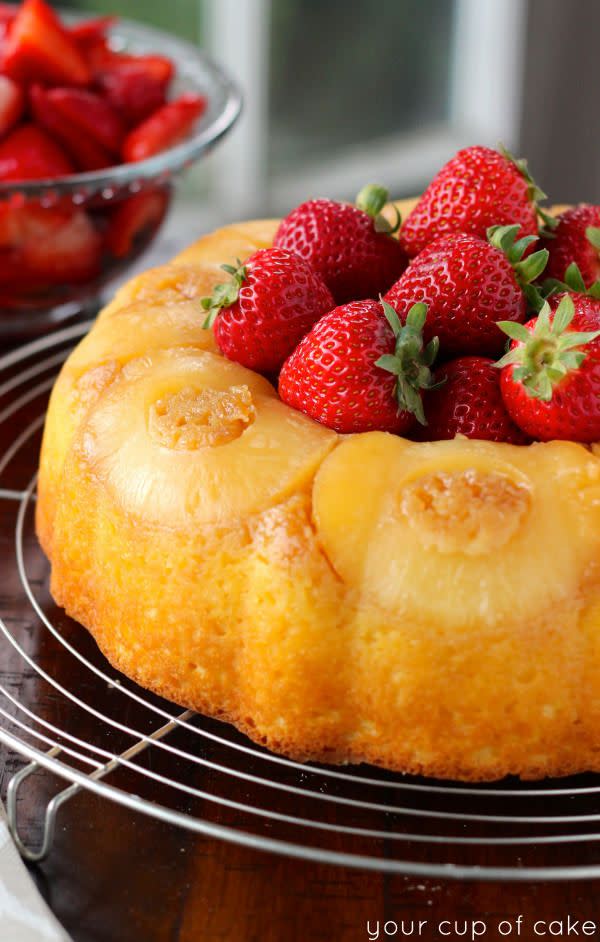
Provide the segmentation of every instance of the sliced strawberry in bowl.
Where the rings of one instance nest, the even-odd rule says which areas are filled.
[[[55,140],[59,142],[69,155],[78,171],[86,172],[98,170],[110,166],[116,162],[110,153],[96,140],[82,133],[81,129],[66,118],[64,113],[57,107],[52,97],[52,91],[39,85],[33,85],[30,91],[30,102],[33,115],[38,125],[46,130]]]
[[[0,259],[10,259],[12,265],[1,265],[0,284],[15,283],[32,290],[45,285],[65,285],[85,282],[99,275],[101,268],[101,239],[88,215],[82,210],[48,209],[32,202],[21,207],[15,207],[4,204],[0,205]]]
[[[18,11],[18,4],[0,2],[0,24],[12,24],[16,18]]]
[[[35,332],[72,314],[77,306],[96,297],[101,287],[118,275],[151,242],[166,215],[176,177],[207,150],[233,122],[239,110],[239,95],[233,85],[193,45],[159,33],[107,15],[81,21],[69,14],[62,23],[50,0],[25,0],[13,9],[0,1],[0,279],[0,335]],[[133,133],[128,142],[138,161],[166,149],[159,161],[126,166],[124,139]],[[183,66],[177,86],[188,93],[167,104],[176,61]],[[197,131],[194,125],[205,108],[208,95],[214,104],[210,116]],[[188,147],[174,146],[188,136]],[[27,318],[13,317],[14,313],[27,311]]]
[[[208,100],[202,95],[187,93],[165,105],[129,133],[124,142],[122,153],[123,159],[127,162],[136,162],[146,159],[183,141],[192,130],[198,119],[206,109]]]
[[[0,75],[0,139],[20,120],[23,115],[26,101],[24,92],[22,87],[7,76]]]
[[[168,88],[174,74],[174,65],[170,59],[157,55],[145,55],[135,56],[102,51],[97,46],[94,55],[96,64],[95,71],[95,83],[107,100],[130,126],[138,125],[166,103]]]
[[[86,85],[90,82],[91,74],[83,56],[74,40],[52,9],[42,0],[25,0],[18,12],[3,46],[1,66],[3,73],[14,79],[27,82],[39,81],[51,84]]]
[[[97,144],[105,151],[118,156],[125,134],[125,127],[121,119],[112,106],[97,94],[81,89],[56,87],[46,90],[44,107],[56,115],[58,122],[62,120],[64,124]]]
[[[18,12],[18,8],[11,4],[0,3],[0,54],[1,54],[5,38],[7,37]]]
[[[116,259],[123,259],[140,250],[152,237],[163,221],[167,211],[170,199],[169,190],[157,188],[152,190],[139,193],[122,201],[112,212],[105,235],[105,247]]]
[[[105,39],[111,27],[115,25],[118,18],[114,15],[106,15],[88,19],[70,26],[69,31],[71,35],[78,45],[85,51],[89,43],[94,43],[101,39]]]
[[[42,129],[32,124],[24,124],[13,130],[0,143],[0,182],[42,179],[54,179],[66,176],[74,172],[74,167],[61,147]]]

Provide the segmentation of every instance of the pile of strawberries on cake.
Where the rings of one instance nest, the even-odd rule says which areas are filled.
[[[316,198],[300,205],[279,224],[273,247],[255,252],[242,266],[223,266],[231,277],[202,302],[222,353],[238,363],[277,378],[283,401],[340,433],[383,430],[419,440],[448,439],[458,435],[524,445],[533,440],[600,442],[600,206],[580,205],[552,218],[538,204],[545,196],[534,183],[524,162],[505,152],[477,146],[464,149],[445,165],[403,222],[386,208],[387,190],[374,184],[364,188],[354,205]]]
[[[185,94],[167,101],[176,66],[169,58],[156,54],[137,55],[111,49],[108,33],[116,18],[102,17],[67,26],[44,0],[27,0],[19,6],[0,2],[0,183],[56,179],[149,158],[185,138],[207,106],[205,98],[195,94]],[[136,237],[147,225],[159,222],[166,209],[166,195],[155,190],[123,203],[111,218],[88,214],[74,206],[47,207],[31,202],[16,209],[3,200],[0,205],[0,283],[29,279],[83,281],[98,273],[103,251],[121,259],[128,254]]]

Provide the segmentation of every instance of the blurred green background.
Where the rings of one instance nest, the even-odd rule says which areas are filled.
[[[66,7],[92,13],[114,13],[149,23],[200,44],[240,81],[245,97],[245,113],[235,130],[212,156],[185,178],[179,212],[200,214],[206,227],[233,218],[281,213],[311,195],[351,200],[366,180],[381,181],[398,197],[418,193],[457,148],[478,142],[495,146],[499,140],[527,156],[539,182],[555,201],[600,200],[600,130],[595,118],[600,64],[596,38],[600,30],[599,0],[432,0],[168,0],[66,0]]]
[[[67,0],[67,2],[57,3],[53,5],[68,9],[87,11],[93,14],[100,13],[104,14],[108,13],[143,21],[185,38],[200,38],[201,4],[190,0],[172,0],[166,3],[162,0],[105,0]]]

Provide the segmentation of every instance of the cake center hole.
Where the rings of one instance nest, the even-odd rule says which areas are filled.
[[[476,555],[491,553],[510,539],[518,528],[529,506],[530,496],[528,486],[500,472],[467,469],[458,471],[430,473],[412,481],[403,488],[400,495],[400,510],[425,546],[434,548],[443,553],[457,553]]]
[[[255,409],[250,391],[246,385],[239,385],[223,391],[210,388],[202,389],[187,387],[162,397],[151,406],[149,414],[149,431],[152,438],[160,445],[177,450],[192,450],[223,445],[239,437],[255,419]]]

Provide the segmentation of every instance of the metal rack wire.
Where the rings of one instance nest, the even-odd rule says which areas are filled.
[[[600,778],[589,776],[528,786],[514,783],[477,787],[397,776],[378,769],[303,765],[259,748],[229,726],[180,709],[142,690],[110,668],[87,635],[54,606],[48,590],[48,568],[33,531],[37,455],[47,399],[60,363],[87,324],[56,332],[0,359],[0,433],[9,444],[0,458],[0,510],[14,528],[13,552],[3,563],[3,582],[13,590],[0,595],[0,646],[35,685],[35,696],[26,695],[24,684],[0,685],[0,742],[29,761],[9,782],[6,812],[22,856],[31,861],[42,860],[51,849],[59,808],[82,788],[136,811],[204,835],[303,859],[385,872],[434,877],[518,880],[600,877]],[[18,793],[31,773],[45,768],[68,784],[45,808],[43,839],[37,850],[24,845],[18,831]],[[32,622],[30,632],[20,630],[24,618]],[[24,466],[30,480],[22,480]]]

